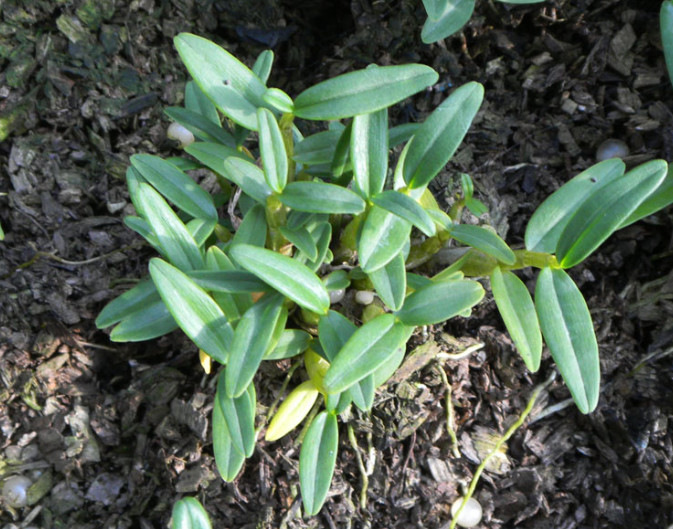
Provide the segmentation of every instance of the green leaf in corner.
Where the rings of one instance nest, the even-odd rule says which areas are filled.
[[[643,202],[636,209],[629,217],[620,224],[619,229],[621,229],[659,211],[673,203],[673,165],[669,164],[667,176],[655,191]]]
[[[421,205],[415,200],[409,196],[399,191],[389,190],[376,195],[371,198],[372,202],[378,206],[398,216],[414,225],[429,237],[434,236],[436,232],[435,225],[431,217]]]
[[[251,272],[305,309],[321,314],[326,314],[330,305],[329,295],[320,279],[305,265],[293,259],[266,249],[243,244],[233,245],[230,251],[231,257],[245,269]]]
[[[316,243],[306,227],[302,227],[295,229],[290,229],[284,226],[280,226],[280,231],[283,236],[299,250],[305,254],[308,259],[312,261],[318,258],[318,249]]]
[[[528,369],[532,372],[536,372],[540,365],[542,349],[542,338],[539,323],[533,302],[527,287],[516,275],[509,271],[503,271],[497,266],[491,275],[491,284],[494,299],[507,329]]]
[[[259,146],[266,182],[271,189],[278,193],[282,192],[287,182],[288,172],[288,159],[281,131],[277,121],[272,112],[264,108],[260,108],[257,112],[259,127]]]
[[[158,258],[152,258],[149,267],[152,279],[163,300],[174,319],[185,333],[196,345],[210,356],[222,364],[226,364],[230,346],[234,337],[234,332],[220,308],[206,292],[195,284],[191,279],[177,268]]]
[[[274,54],[272,50],[263,50],[258,56],[252,68],[253,73],[257,75],[263,83],[267,83],[273,64],[274,58]]]
[[[421,36],[422,41],[427,44],[433,43],[443,39],[459,31],[470,19],[474,10],[475,4],[475,0],[445,0],[442,2],[433,2],[440,6],[431,10],[425,9],[428,13],[428,18],[425,22],[422,29]]]
[[[356,182],[359,188],[366,197],[370,197],[382,191],[386,180],[388,165],[388,112],[386,108],[373,113],[358,115],[353,119],[352,131],[350,138],[350,151],[353,162],[353,171]]]
[[[635,168],[620,178],[611,182],[598,191],[594,191],[578,208],[568,222],[560,236],[556,249],[557,260],[562,268],[569,268],[578,264],[586,258],[604,242],[636,209],[649,196],[658,188],[666,176],[668,166],[664,160],[653,160]]]
[[[215,398],[212,414],[213,436],[213,451],[215,458],[217,468],[222,478],[227,482],[233,481],[240,471],[245,460],[245,456],[235,448],[230,434],[227,427],[223,412],[218,399]]]
[[[670,81],[673,82],[673,0],[663,0],[660,11],[660,29],[663,51]]]
[[[151,303],[161,300],[156,288],[151,280],[145,280],[140,282],[134,287],[120,295],[105,306],[96,319],[95,323],[98,328],[105,328],[117,323],[126,317],[144,308]]]
[[[239,397],[251,383],[264,356],[273,345],[272,341],[274,332],[279,322],[287,320],[287,310],[283,306],[284,297],[276,293],[263,296],[260,300],[247,310],[238,323],[230,350],[229,360],[226,371],[226,394],[230,397]]]
[[[377,293],[388,308],[394,311],[399,310],[402,306],[404,302],[406,291],[406,274],[404,257],[401,252],[387,264],[383,267],[368,274],[369,277],[372,282]]]
[[[569,221],[579,207],[594,191],[623,176],[625,169],[624,162],[616,158],[612,158],[601,162],[590,167],[566,183],[546,199],[536,210],[528,223],[525,233],[525,246],[528,251],[554,253],[562,232]]]
[[[459,280],[435,282],[415,291],[406,298],[404,305],[396,314],[400,321],[409,326],[418,326],[439,323],[462,313],[477,304],[484,295],[484,289],[477,281],[463,279]]]
[[[385,66],[365,69],[343,74],[315,85],[302,92],[295,100],[295,115],[300,118],[314,120],[336,120],[378,111],[399,102],[433,84],[437,81],[438,75],[431,67],[418,64],[409,64],[405,65]]]
[[[184,497],[175,503],[172,513],[172,529],[213,529],[209,517],[206,511],[200,503],[194,497]]]
[[[218,402],[227,426],[230,437],[235,449],[246,457],[250,457],[254,451],[255,443],[255,425],[256,395],[254,384],[250,383],[247,389],[239,396],[235,398],[229,397],[225,390],[225,386],[226,370],[220,373],[218,380],[216,394],[215,398]]]
[[[402,249],[409,240],[412,225],[400,217],[376,205],[369,210],[358,240],[358,254],[361,268],[368,274],[375,271],[389,263]]]
[[[315,213],[338,214],[358,214],[365,210],[365,201],[353,191],[338,185],[315,181],[299,181],[288,184],[278,198],[284,204],[294,210]]]
[[[130,314],[120,321],[121,322],[112,329],[110,336],[110,340],[116,342],[138,342],[153,339],[164,335],[176,330],[178,326],[165,304],[161,299],[147,303],[143,308]]]
[[[200,88],[217,107],[221,112],[240,125],[250,130],[257,130],[256,109],[265,105],[263,99],[266,87],[259,77],[232,55],[216,44],[204,38],[187,33],[181,33],[175,37],[174,42],[176,48],[189,72]]]
[[[470,82],[456,89],[438,108],[434,110],[417,131],[414,136],[404,162],[403,171],[404,180],[410,188],[424,188],[439,172],[451,158],[463,140],[483,100],[484,90],[481,84],[474,82]]]
[[[264,173],[260,168],[253,163],[245,159],[234,157],[229,157],[224,161],[223,168],[223,176],[237,185],[245,193],[260,204],[266,204],[266,199],[273,192],[266,182]]]
[[[328,393],[336,393],[344,391],[374,372],[393,356],[398,348],[403,346],[407,337],[407,326],[395,322],[395,317],[391,314],[382,314],[368,322],[354,332],[333,360],[323,380],[323,386]]]
[[[514,253],[505,242],[497,234],[485,228],[479,226],[463,224],[459,224],[450,226],[450,235],[459,241],[497,259],[504,264],[513,265],[516,261],[516,257]]]
[[[283,330],[275,347],[264,356],[264,360],[279,360],[293,357],[305,351],[308,347],[311,341],[311,335],[304,331],[296,329],[287,329]]]
[[[585,414],[594,410],[598,402],[600,387],[600,369],[598,348],[590,313],[580,291],[565,271],[561,269],[544,268],[539,275],[535,292],[535,305],[544,338],[564,380],[579,410]]]
[[[319,512],[327,496],[331,483],[336,461],[338,446],[338,427],[336,415],[326,411],[321,411],[313,420],[302,443],[300,454],[299,473],[303,504],[306,514],[312,516]]]

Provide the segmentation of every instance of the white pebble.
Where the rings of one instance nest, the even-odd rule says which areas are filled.
[[[480,503],[475,499],[471,497],[468,501],[458,517],[456,522],[459,526],[468,528],[473,527],[479,524],[481,520],[483,512]],[[460,507],[464,498],[461,497],[452,504],[451,511],[452,518]]]
[[[184,148],[194,142],[195,138],[191,131],[190,131],[182,125],[176,122],[172,122],[168,128],[167,133],[167,137],[170,139],[176,140],[180,143],[180,147]]]
[[[28,488],[32,485],[32,481],[28,477],[16,475],[11,477],[5,481],[2,490],[2,497],[9,506],[15,508],[19,508],[24,507],[27,503],[27,494]]]
[[[599,145],[596,152],[596,158],[598,162],[613,158],[625,158],[629,153],[629,149],[626,143],[617,139],[608,139]]]
[[[338,289],[329,292],[330,302],[331,304],[335,304],[340,302],[343,300],[345,293],[345,289]]]
[[[374,300],[374,293],[371,291],[358,291],[355,295],[355,302],[362,305],[367,305],[371,304]]]

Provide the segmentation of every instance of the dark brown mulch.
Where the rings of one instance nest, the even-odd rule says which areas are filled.
[[[366,506],[360,507],[361,478],[357,454],[343,425],[339,463],[329,500],[319,516],[302,521],[297,490],[298,450],[293,438],[260,444],[237,481],[226,485],[216,475],[208,429],[214,387],[198,366],[194,347],[179,333],[145,344],[113,344],[92,322],[104,304],[144,275],[151,254],[120,221],[131,210],[123,179],[129,156],[137,152],[177,153],[165,137],[164,107],[180,103],[185,75],[170,41],[181,30],[211,37],[249,64],[266,45],[275,46],[277,62],[271,82],[293,95],[319,80],[371,63],[392,64],[420,60],[440,72],[440,83],[395,112],[396,122],[423,117],[456,86],[474,79],[486,85],[486,101],[464,145],[433,187],[440,202],[451,203],[459,172],[469,172],[490,211],[490,221],[511,244],[521,243],[526,220],[546,195],[593,162],[597,145],[609,136],[625,140],[631,149],[630,166],[653,158],[673,159],[673,89],[665,76],[658,33],[658,2],[560,1],[521,8],[483,2],[462,35],[428,47],[418,40],[424,13],[420,1],[373,2],[187,1],[94,1],[60,2],[7,0],[0,7],[0,118],[10,120],[11,135],[0,144],[0,221],[7,235],[0,245],[0,476],[19,472],[39,482],[32,506],[14,511],[1,505],[4,527],[166,527],[173,501],[185,494],[198,496],[207,506],[216,527],[448,527],[450,505],[469,482],[486,445],[511,424],[524,407],[533,388],[551,373],[551,361],[545,356],[540,374],[527,374],[490,302],[486,301],[468,318],[430,329],[440,354],[418,364],[379,393],[373,413],[349,417],[363,463],[370,473]],[[616,234],[598,254],[572,273],[584,292],[595,320],[602,357],[603,391],[597,411],[583,417],[572,405],[543,417],[542,413],[569,396],[558,380],[538,403],[531,419],[510,441],[506,453],[484,475],[476,493],[486,512],[482,527],[568,528],[665,527],[673,523],[672,437],[667,424],[673,413],[671,346],[672,300],[670,215],[663,213]],[[261,422],[288,365],[265,365],[266,384],[258,386]],[[444,370],[451,385],[461,456],[455,457],[446,430],[445,386],[439,370]],[[484,348],[459,361],[446,356],[481,342]]]

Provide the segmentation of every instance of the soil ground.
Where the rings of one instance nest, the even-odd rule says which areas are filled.
[[[630,146],[629,166],[654,158],[673,160],[673,90],[665,74],[659,35],[657,1],[561,0],[520,7],[483,1],[462,33],[430,47],[419,42],[424,15],[420,0],[369,1],[179,0],[3,0],[0,9],[0,220],[6,235],[0,255],[0,476],[21,473],[39,482],[26,508],[0,507],[1,528],[166,528],[175,499],[193,494],[206,505],[216,527],[392,527],[447,528],[449,507],[471,478],[485,447],[520,415],[534,386],[546,379],[554,368],[546,353],[540,373],[527,374],[490,300],[482,303],[470,318],[454,320],[413,339],[412,346],[430,339],[434,351],[457,353],[478,342],[485,347],[459,361],[442,354],[412,367],[380,392],[372,414],[350,416],[359,452],[370,472],[365,504],[359,504],[362,485],[355,449],[343,429],[338,467],[329,498],[320,516],[301,519],[295,438],[260,444],[235,483],[225,484],[216,476],[208,425],[214,387],[199,365],[195,348],[180,332],[148,343],[114,344],[92,323],[103,305],[146,274],[152,252],[121,221],[131,211],[123,177],[130,155],[142,151],[172,156],[180,153],[165,137],[164,107],[181,103],[186,74],[172,45],[172,37],[184,30],[211,38],[250,65],[261,50],[271,45],[277,56],[270,83],[293,95],[317,81],[370,64],[426,63],[440,72],[440,84],[407,102],[393,120],[421,119],[455,87],[474,79],[486,85],[486,100],[463,145],[433,188],[440,203],[450,205],[461,171],[473,176],[479,198],[489,206],[491,223],[512,244],[521,243],[525,224],[538,204],[561,184],[594,162],[596,147],[607,138],[620,138]],[[591,308],[599,339],[603,387],[598,410],[584,417],[573,407],[549,408],[569,398],[565,387],[557,380],[537,403],[530,420],[511,438],[506,451],[482,478],[476,494],[485,511],[481,527],[564,528],[669,527],[673,522],[673,412],[671,215],[666,211],[615,234],[592,259],[572,271]],[[266,364],[258,398],[265,407],[271,403],[289,365]],[[454,455],[446,430],[446,389],[439,370],[448,376],[461,454]]]

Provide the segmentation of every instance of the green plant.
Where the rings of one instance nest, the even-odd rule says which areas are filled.
[[[663,0],[660,11],[660,28],[662,43],[666,66],[668,71],[669,78],[673,83],[673,0]]]
[[[460,30],[470,20],[475,8],[476,0],[423,0],[423,4],[428,17],[425,22],[422,29],[421,36],[422,41],[427,44],[436,42],[450,36]],[[516,5],[531,4],[543,2],[545,0],[496,0],[499,2]]]
[[[233,480],[254,450],[257,435],[255,377],[261,362],[303,356],[307,377],[285,400],[267,428],[267,440],[276,440],[310,416],[300,454],[299,474],[305,513],[317,514],[326,498],[336,461],[338,442],[337,417],[352,403],[365,412],[372,407],[375,390],[391,376],[404,358],[406,342],[417,327],[440,323],[457,315],[466,316],[485,294],[481,283],[467,277],[490,277],[495,301],[526,365],[533,372],[540,367],[543,337],[580,411],[588,414],[597,404],[600,380],[598,350],[589,312],[581,294],[565,270],[583,261],[614,231],[673,202],[673,177],[662,160],[649,162],[627,172],[621,160],[606,160],[584,171],[548,198],[532,217],[526,231],[525,248],[513,250],[488,227],[460,224],[464,207],[481,215],[485,206],[474,198],[471,177],[461,175],[462,192],[448,215],[439,208],[427,186],[457,150],[482,102],[484,88],[474,81],[458,88],[421,123],[388,127],[388,108],[438,81],[438,74],[424,65],[372,66],[319,83],[293,98],[278,89],[266,87],[273,57],[269,51],[262,53],[251,70],[214,43],[190,34],[179,34],[174,42],[194,81],[187,84],[184,108],[168,108],[166,114],[190,131],[197,140],[184,148],[190,159],[134,155],[127,173],[128,190],[138,214],[124,220],[162,255],[149,261],[150,277],[108,304],[95,321],[100,328],[114,325],[112,341],[147,340],[181,328],[199,348],[207,371],[213,359],[220,364],[212,419],[214,455],[223,479]],[[416,272],[450,241],[464,245],[461,258],[432,277]],[[199,167],[209,168],[218,179],[220,192],[211,196],[183,171]],[[528,267],[540,268],[534,302],[524,283],[511,271]],[[375,290],[379,298],[361,310],[343,292]],[[304,138],[294,119],[331,122],[327,129]],[[404,144],[393,168],[389,167],[392,147]],[[323,412],[314,406],[321,398]]]

